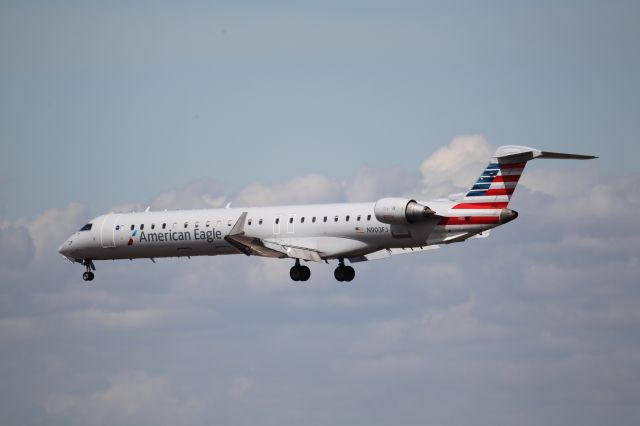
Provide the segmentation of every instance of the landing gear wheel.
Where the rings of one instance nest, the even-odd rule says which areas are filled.
[[[338,266],[335,270],[334,272],[334,276],[337,281],[341,282],[345,281],[345,267],[343,266]]]
[[[290,278],[294,281],[300,281],[302,276],[301,269],[297,264],[290,269]]]
[[[349,282],[353,280],[355,276],[355,271],[353,267],[349,266],[345,266],[343,267],[344,271],[344,281],[345,281]]]
[[[349,282],[353,280],[355,276],[355,270],[350,266],[345,266],[343,258],[339,262],[339,266],[335,269],[334,273],[334,277],[335,277],[337,281],[344,282],[344,281]]]
[[[311,272],[309,267],[299,264],[298,260],[295,265],[290,269],[290,276],[293,281],[306,281],[310,278]]]
[[[301,274],[300,282],[301,281],[306,281],[310,278],[311,272],[309,267],[304,265],[299,267]]]
[[[86,272],[83,273],[83,280],[86,281],[92,281],[94,278],[94,273],[91,271],[95,270],[95,265],[94,265],[92,260],[88,259],[84,259],[81,263],[86,268]]]
[[[293,281],[306,281],[310,278],[311,272],[308,266],[300,265],[300,259],[296,259],[295,265],[290,269],[290,276]]]

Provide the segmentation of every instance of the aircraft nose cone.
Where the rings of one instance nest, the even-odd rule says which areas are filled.
[[[70,253],[71,249],[71,244],[73,243],[69,240],[68,240],[63,243],[63,244],[59,246],[58,251],[61,255],[66,256]]]

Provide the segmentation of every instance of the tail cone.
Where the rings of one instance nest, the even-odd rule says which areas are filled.
[[[518,212],[510,209],[503,209],[500,214],[500,224],[504,224],[513,220],[517,218],[518,216]]]

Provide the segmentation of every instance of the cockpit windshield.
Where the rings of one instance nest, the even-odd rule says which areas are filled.
[[[92,225],[93,224],[89,223],[85,225],[79,230],[82,231],[86,231],[91,230],[92,226]]]

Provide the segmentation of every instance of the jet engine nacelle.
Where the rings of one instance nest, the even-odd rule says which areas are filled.
[[[415,223],[426,219],[436,213],[428,207],[420,204],[413,200],[405,198],[384,198],[377,201],[374,206],[374,213],[377,220],[384,223],[391,224],[402,224]]]

